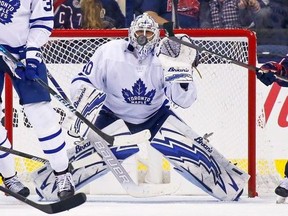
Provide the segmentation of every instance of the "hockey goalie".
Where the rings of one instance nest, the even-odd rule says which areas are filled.
[[[194,49],[172,41],[167,37],[160,39],[159,25],[148,15],[145,13],[135,18],[129,29],[129,40],[120,39],[110,41],[99,47],[80,73],[73,80],[71,86],[71,97],[78,110],[87,110],[94,125],[107,134],[120,136],[126,134],[135,134],[148,129],[151,135],[148,140],[119,148],[115,146],[111,146],[116,157],[121,161],[138,152],[143,148],[143,143],[153,148],[163,155],[171,164],[174,170],[190,182],[217,199],[225,201],[235,201],[239,199],[249,179],[249,175],[230,162],[222,155],[204,138],[196,133],[179,117],[171,110],[170,105],[174,104],[184,109],[190,107],[197,98],[196,84],[193,80],[193,68],[197,66],[198,52]],[[98,140],[79,119],[73,125],[74,133],[93,141]],[[97,166],[94,170],[93,179],[101,176],[109,171],[101,159],[93,164]],[[94,93],[100,91],[106,98],[95,103],[97,115],[89,113],[93,108],[87,109],[97,97]],[[43,181],[36,182],[39,195],[47,193],[41,187]],[[180,39],[190,43],[190,38],[186,35],[175,35]],[[39,170],[36,179],[44,180]],[[73,175],[73,180],[80,177],[76,175],[77,169]],[[43,172],[48,177],[49,173],[46,168]],[[74,159],[75,150],[71,155]],[[87,150],[91,147],[87,144]],[[87,181],[91,180],[88,175]],[[77,190],[77,181],[75,185]]]

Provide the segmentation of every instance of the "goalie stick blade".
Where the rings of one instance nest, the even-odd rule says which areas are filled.
[[[53,214],[65,211],[76,207],[86,202],[86,195],[83,193],[78,193],[64,200],[58,202],[45,204],[41,204],[33,201],[16,193],[15,193],[8,189],[4,187],[0,186],[0,190],[9,195],[39,210],[48,214]]]

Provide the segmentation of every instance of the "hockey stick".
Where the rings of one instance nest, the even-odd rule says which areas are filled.
[[[260,70],[262,69],[255,66],[242,62],[236,60],[227,56],[222,55],[218,53],[212,51],[196,45],[192,43],[187,42],[179,39],[174,35],[173,28],[173,23],[169,22],[163,24],[163,28],[164,28],[166,32],[166,36],[171,40],[184,45],[192,48],[197,50],[201,53],[202,52],[206,52],[219,57],[226,61],[231,63],[245,68],[254,71],[256,74],[261,73],[266,73]],[[288,82],[288,79],[285,77],[274,74],[274,76],[278,79],[283,81]]]
[[[7,148],[2,146],[0,146],[0,151],[6,152],[15,155],[26,158],[39,162],[43,163],[44,164],[49,163],[49,161],[43,158],[29,154],[22,152],[12,149]]]
[[[209,50],[191,43],[178,39],[174,34],[173,30],[173,26],[171,22],[168,22],[163,24],[163,28],[164,28],[166,32],[166,36],[171,40],[184,45],[192,48],[197,50],[201,53],[202,52],[207,52],[213,55],[215,55],[227,61],[242,67],[258,72],[261,69],[256,67],[255,66],[244,63],[231,58]]]
[[[88,139],[92,141],[95,140],[101,140],[93,143],[93,144],[97,151],[102,157],[104,161],[107,165],[110,170],[117,179],[121,185],[126,191],[129,195],[136,197],[146,197],[157,196],[166,194],[167,193],[160,188],[158,191],[151,191],[151,187],[144,185],[140,186],[135,183],[130,176],[117,159],[108,146],[111,145],[118,145],[115,143],[127,143],[128,136],[124,136],[118,137],[110,136],[106,134],[96,127],[80,113],[76,110],[72,104],[71,104],[50,87],[44,81],[37,77],[33,80],[35,81],[44,88],[61,103],[67,108],[88,126],[92,131],[88,135]],[[21,62],[20,62],[7,50],[0,44],[0,51],[15,64],[17,64],[24,68],[26,66]],[[150,132],[147,130],[139,133],[145,137],[150,137]],[[132,134],[132,144],[138,141]]]
[[[58,202],[45,204],[41,204],[33,201],[16,193],[15,193],[8,189],[2,186],[0,186],[0,190],[9,195],[39,210],[48,214],[53,214],[69,210],[70,209],[74,208],[86,202],[86,195],[83,193],[78,193],[64,200]]]
[[[65,93],[64,91],[60,86],[56,80],[49,71],[47,68],[46,72],[47,70],[47,76],[50,80],[54,86],[64,99],[70,102],[71,103],[70,99],[68,97]]]

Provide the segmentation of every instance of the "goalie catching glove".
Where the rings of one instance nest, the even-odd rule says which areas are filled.
[[[262,65],[260,69],[261,70],[257,72],[257,78],[263,83],[267,86],[271,85],[273,82],[277,82],[280,86],[283,86],[288,87],[288,56],[284,57],[279,63],[272,61],[267,62]]]
[[[192,68],[197,66],[198,58],[198,52],[197,50],[171,40],[166,37],[161,40],[156,54],[160,61],[163,68],[165,82],[169,82],[188,83],[193,81],[193,70]],[[191,43],[189,36],[185,34],[176,34],[175,36],[181,40]]]

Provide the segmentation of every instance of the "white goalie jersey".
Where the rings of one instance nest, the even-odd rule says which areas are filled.
[[[139,124],[144,122],[154,114],[163,104],[167,98],[178,106],[185,108],[189,107],[196,99],[196,90],[194,82],[189,83],[188,89],[184,90],[179,83],[165,82],[164,77],[163,68],[159,60],[152,52],[148,57],[141,61],[135,57],[133,52],[129,49],[127,40],[115,40],[107,43],[98,48],[90,60],[85,66],[81,75],[74,79],[71,88],[71,98],[75,95],[83,80],[88,82],[98,89],[106,93],[106,98],[104,104],[107,107],[120,118],[128,122],[135,124]]]

